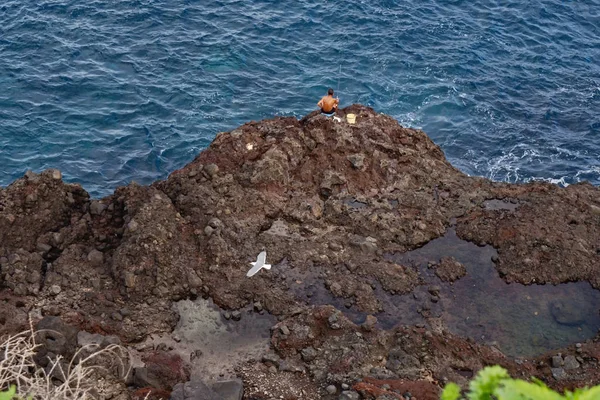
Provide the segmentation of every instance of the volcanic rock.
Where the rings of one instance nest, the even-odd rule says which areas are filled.
[[[140,342],[158,333],[171,333],[179,320],[172,303],[185,298],[211,297],[220,308],[237,311],[258,302],[266,313],[275,313],[290,331],[286,336],[278,328],[270,332],[273,348],[289,363],[305,362],[308,375],[267,371],[269,367],[244,374],[245,381],[258,385],[252,373],[281,389],[281,374],[294,376],[285,381],[302,398],[316,398],[326,383],[355,382],[370,371],[386,379],[401,376],[416,380],[426,369],[434,381],[465,379],[457,371],[476,371],[484,365],[499,364],[527,376],[553,374],[526,363],[520,366],[502,357],[498,350],[449,335],[439,321],[430,320],[432,334],[425,339],[423,326],[366,331],[329,306],[308,311],[307,304],[336,303],[345,312],[385,315],[388,305],[381,294],[405,295],[424,283],[417,267],[391,262],[389,255],[411,251],[442,235],[454,224],[458,238],[494,246],[499,256],[494,264],[504,281],[529,284],[586,281],[600,289],[600,190],[586,182],[562,188],[543,181],[516,185],[467,176],[449,164],[440,148],[421,131],[402,127],[393,118],[355,104],[338,113],[355,113],[357,123],[336,122],[315,112],[301,119],[282,117],[245,124],[231,132],[221,132],[197,158],[165,179],[146,187],[131,183],[105,198],[92,201],[80,185],[63,183],[54,170],[27,174],[0,191],[0,301],[0,332],[21,329],[24,315],[56,314],[87,332],[119,336],[124,343]],[[569,306],[557,300],[549,310],[559,324],[578,326],[596,309],[593,305]],[[247,279],[248,265],[264,247],[272,269]],[[437,271],[442,279],[457,280],[464,270],[451,260],[442,260]],[[584,363],[576,370],[582,384],[597,382],[600,376]],[[508,210],[484,206],[489,199],[513,199],[519,205]],[[186,373],[169,374],[163,388],[189,381]],[[442,305],[441,288],[425,284],[437,304],[428,305],[433,309]],[[600,354],[594,344],[584,345],[585,354]],[[154,367],[149,363],[137,376],[143,379]],[[302,349],[320,349],[304,359]],[[248,318],[233,324],[240,330]],[[396,333],[407,336],[400,345]],[[10,327],[11,317],[20,322]]]

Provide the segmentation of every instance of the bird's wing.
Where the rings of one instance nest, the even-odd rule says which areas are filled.
[[[257,264],[261,264],[261,265],[265,263],[266,261],[266,251],[263,251],[258,255],[257,260]]]
[[[264,264],[260,264],[256,263],[255,266],[250,269],[247,273],[247,277],[250,277],[254,275],[261,269],[262,269],[263,265]]]
[[[270,270],[271,268],[271,264],[264,264],[263,267],[265,269]]]

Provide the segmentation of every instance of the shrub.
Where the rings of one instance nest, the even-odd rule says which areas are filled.
[[[562,395],[549,388],[542,382],[534,378],[532,382],[528,382],[517,379],[512,379],[504,368],[497,366],[492,366],[482,369],[470,383],[468,392],[465,397],[470,400],[585,400],[600,400],[600,386],[596,386],[592,388],[578,389],[573,392],[567,391]],[[457,400],[461,398],[461,391],[458,385],[454,383],[449,383],[445,387],[441,396],[441,400]]]
[[[71,361],[66,362],[60,355],[50,361],[45,369],[35,363],[34,358],[39,347],[35,340],[35,333],[33,329],[9,337],[0,343],[0,400],[57,400],[86,399],[95,398],[94,391],[97,381],[95,373],[115,368],[120,379],[124,377],[130,372],[125,366],[126,352],[122,347],[115,345],[110,345],[100,349],[97,345],[85,346],[79,349]]]

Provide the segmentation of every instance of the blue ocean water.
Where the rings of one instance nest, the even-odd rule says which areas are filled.
[[[117,187],[133,180],[145,184],[164,177],[193,159],[220,131],[230,130],[245,122],[280,115],[302,116],[311,111],[328,86],[339,88],[342,105],[360,102],[399,119],[403,125],[424,129],[445,152],[451,162],[466,173],[515,183],[540,178],[564,185],[586,179],[600,185],[600,0],[534,0],[523,2],[500,0],[422,0],[418,1],[364,0],[337,1],[95,0],[4,0],[0,5],[0,185],[6,185],[29,169],[60,168],[68,181],[80,182],[95,197],[109,194]]]

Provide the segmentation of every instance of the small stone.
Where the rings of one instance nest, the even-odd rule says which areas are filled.
[[[260,312],[263,310],[262,304],[259,302],[255,302],[253,306],[255,311]]]
[[[333,294],[337,296],[342,294],[342,287],[340,283],[336,282],[335,282],[330,285],[330,290],[332,293]]]
[[[41,252],[46,253],[50,251],[52,247],[49,245],[45,243],[37,243],[37,250]]]
[[[52,178],[55,180],[60,180],[62,179],[62,175],[60,171],[56,169],[52,169]]]
[[[130,232],[135,232],[139,228],[139,224],[134,220],[133,219],[128,223],[127,227]]]
[[[204,167],[204,171],[207,173],[210,178],[213,178],[219,171],[219,167],[215,164],[209,164]]]
[[[362,329],[368,332],[372,331],[373,329],[376,325],[378,321],[376,317],[372,315],[368,315],[366,318],[365,322],[362,325]]]
[[[123,320],[123,316],[119,313],[117,312],[115,312],[111,314],[111,318],[116,321],[121,321]]]
[[[130,315],[131,315],[131,311],[127,308],[121,308],[123,309],[119,310],[120,314],[124,317],[126,317]]]
[[[335,394],[337,391],[337,389],[335,385],[330,385],[326,387],[326,392],[331,395]]]
[[[53,234],[52,232],[51,241],[53,246],[57,247],[61,244],[62,244],[64,240],[64,236],[62,233],[58,232],[54,232]]]
[[[441,289],[440,287],[436,285],[431,285],[433,286],[429,286],[428,290],[431,295],[434,296],[439,296]]]
[[[296,372],[301,373],[305,371],[304,367],[298,365],[292,361],[288,360],[289,359],[285,359],[280,362],[279,367],[279,371],[286,372]]]
[[[93,200],[90,204],[90,214],[98,216],[101,215],[106,209],[108,207],[99,201]]]
[[[575,356],[569,355],[564,358],[564,369],[568,371],[569,370],[579,369],[580,365]]]
[[[363,154],[357,153],[359,154],[355,154],[347,156],[348,161],[351,163],[352,167],[356,169],[363,170],[364,168],[364,161],[365,157]]]
[[[344,248],[339,244],[334,242],[332,242],[328,244],[328,247],[333,251],[340,251]]]
[[[335,313],[331,314],[329,318],[328,319],[328,323],[330,328],[336,330],[341,329],[341,327],[338,323],[338,315],[336,311]]]
[[[11,226],[15,221],[16,219],[14,215],[10,214],[6,215],[6,218]]]
[[[199,350],[199,349],[190,353],[190,361],[192,361],[198,358],[200,358],[203,354],[202,350]]]
[[[343,390],[347,390],[351,387],[348,384],[344,383],[343,382],[341,386]]]
[[[135,286],[136,278],[134,274],[130,272],[125,272],[124,275],[124,282],[126,287],[129,288],[134,288]]]
[[[280,332],[284,335],[286,336],[290,334],[290,330],[289,329],[286,325],[282,325],[280,328]]]
[[[560,355],[553,356],[551,362],[552,367],[554,368],[558,368],[562,367],[563,363],[563,360],[561,355],[559,354]]]
[[[62,290],[60,286],[58,285],[52,285],[50,288],[50,292],[55,295],[58,295]]]
[[[264,355],[263,354],[262,361],[264,363],[270,363],[278,367],[281,360],[279,356],[277,354],[273,353],[268,353]]]
[[[13,254],[9,254],[8,258],[8,262],[12,265],[16,264],[17,262],[21,261],[21,257],[17,254],[15,253],[11,253]]]
[[[198,172],[196,170],[192,170],[188,173],[188,177],[192,178],[196,176],[197,176]]]
[[[575,347],[576,345],[576,348],[581,348],[582,346],[582,344],[580,343],[576,343]]]
[[[497,254],[493,254],[491,258],[492,262],[497,263],[499,259],[499,258]]]
[[[562,368],[551,368],[552,373],[553,377],[557,380],[563,380],[567,378],[567,375],[564,369]]]
[[[317,356],[317,351],[312,347],[308,347],[301,350],[301,355],[302,359],[306,362],[311,362],[315,360]]]
[[[226,311],[223,313],[223,317],[227,320],[230,320],[232,316],[231,312],[230,311]]]
[[[223,222],[218,218],[211,218],[211,219],[208,223],[209,227],[210,226],[215,230],[223,228],[224,226]]]
[[[33,171],[29,170],[28,169],[24,175],[28,180],[33,181],[37,180],[37,173],[36,175]]]
[[[95,249],[94,249],[88,254],[87,258],[88,260],[92,265],[97,267],[102,265],[104,261],[104,257],[103,253]]]
[[[238,310],[231,312],[231,316],[232,320],[236,321],[240,321],[241,317],[241,312]]]
[[[206,236],[211,236],[215,230],[215,229],[208,225],[204,228],[204,232]]]
[[[343,391],[339,397],[338,400],[360,400],[360,396],[357,392],[351,391]]]

